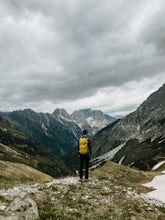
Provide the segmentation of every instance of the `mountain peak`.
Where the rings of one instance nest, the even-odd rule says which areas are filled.
[[[94,134],[104,127],[105,127],[112,122],[116,120],[116,118],[114,118],[109,115],[103,113],[102,111],[98,110],[93,110],[89,108],[85,109],[82,109],[78,111],[73,112],[71,115],[72,120],[76,121],[80,126],[83,129],[88,129],[89,133],[92,135]]]
[[[67,111],[63,108],[58,108],[54,110],[53,115],[55,115],[57,117],[61,117],[61,116],[65,118],[70,119],[70,116]]]

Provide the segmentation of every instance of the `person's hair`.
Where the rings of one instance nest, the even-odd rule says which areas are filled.
[[[84,136],[85,135],[89,133],[88,132],[85,128],[83,131]]]

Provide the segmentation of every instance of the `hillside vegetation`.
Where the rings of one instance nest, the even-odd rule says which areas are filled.
[[[37,170],[24,164],[10,162],[6,161],[1,161],[0,159],[0,189],[11,187],[25,183],[27,184],[28,183],[43,182],[47,182],[53,180],[53,178],[52,177]]]
[[[127,187],[131,187],[136,190],[140,192],[147,192],[149,189],[145,187],[142,186],[143,183],[151,181],[154,176],[156,175],[160,175],[162,173],[158,172],[146,172],[131,168],[130,168],[126,166],[117,164],[111,161],[107,161],[109,162],[105,162],[105,164],[96,169],[95,169],[91,172],[91,176],[100,180],[106,179],[108,180],[115,185],[119,185],[117,184]]]
[[[74,174],[74,172],[63,160],[58,158],[47,151],[44,147],[40,145],[30,138],[23,132],[18,129],[14,124],[10,123],[7,119],[0,117],[0,159],[3,160],[12,162],[21,163],[25,164],[39,170],[40,171],[52,176],[55,177],[65,176],[70,174]]]

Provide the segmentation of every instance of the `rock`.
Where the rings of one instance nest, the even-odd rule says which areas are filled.
[[[13,189],[3,190],[0,191],[0,195],[1,195],[5,198],[6,204],[7,205],[1,205],[0,208],[0,219],[3,220],[37,220],[39,219],[39,215],[37,206],[35,202],[29,197],[29,193],[32,192],[36,192],[37,190],[38,189],[32,186],[23,186],[21,187],[14,187]]]

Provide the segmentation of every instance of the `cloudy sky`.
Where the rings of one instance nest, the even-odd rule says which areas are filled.
[[[81,0],[0,0],[0,77],[0,111],[10,111],[21,109],[30,108],[38,112],[52,112],[56,107],[65,108],[70,114],[75,110],[86,108],[99,109],[114,116],[120,114],[125,115],[133,111],[154,91],[161,87],[165,80],[165,7],[164,0]]]

